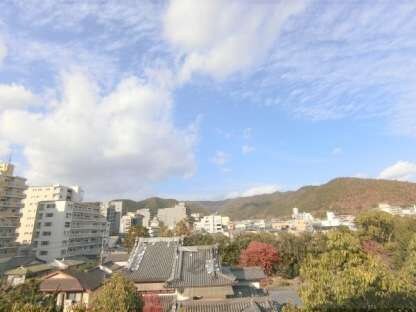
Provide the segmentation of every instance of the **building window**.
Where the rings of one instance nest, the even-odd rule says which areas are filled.
[[[46,217],[53,217],[53,213],[48,213],[47,212]]]
[[[48,253],[48,251],[42,250],[41,252],[40,250],[40,255],[43,256],[47,255]]]
[[[45,246],[49,245],[49,241],[41,241],[41,246]]]
[[[51,232],[44,231],[43,233],[42,231],[42,235],[45,236],[50,236],[51,234]]]
[[[65,222],[65,226],[66,228],[70,227],[71,223],[69,222]]]
[[[48,227],[52,226],[52,222],[46,222],[45,221],[44,226]]]

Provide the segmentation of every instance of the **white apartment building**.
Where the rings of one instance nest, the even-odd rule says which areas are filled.
[[[217,233],[223,233],[228,230],[228,226],[230,222],[230,220],[228,216],[215,215],[208,215],[210,216],[205,216],[201,218],[201,221],[194,224],[194,226],[195,230],[204,231],[212,234]]]
[[[174,229],[177,223],[182,220],[190,218],[191,214],[191,213],[190,209],[186,207],[185,203],[181,202],[174,206],[174,207],[158,209],[157,216],[157,217],[161,223],[162,221],[164,225],[165,225],[170,229]]]
[[[129,229],[132,227],[130,226],[138,225],[142,225],[143,216],[139,214],[129,212],[125,215],[121,217],[120,222],[120,234],[124,234],[128,233]]]
[[[0,258],[13,256],[17,253],[16,234],[16,230],[19,224],[19,216],[22,205],[22,201],[25,197],[24,192],[26,188],[26,179],[20,177],[14,176],[14,166],[9,163],[0,163]]]
[[[17,243],[24,244],[30,245],[32,242],[32,238],[35,224],[35,220],[39,202],[46,201],[63,200],[77,202],[81,202],[83,199],[84,191],[78,186],[74,186],[70,187],[57,184],[56,185],[44,186],[33,186],[28,188],[25,192],[26,197],[23,201],[23,208],[21,211],[20,226],[17,231],[18,232]]]
[[[380,203],[378,206],[378,208],[379,210],[393,215],[406,216],[416,216],[416,205],[412,206],[414,207],[403,208],[399,206],[392,206],[388,204],[384,203]]]
[[[108,230],[106,218],[101,214],[99,205],[88,203],[80,203],[63,200],[47,201],[39,203],[37,211],[35,231],[33,237],[33,246],[38,258],[48,262],[58,258],[73,256],[80,256],[99,255],[104,240],[108,239]]]

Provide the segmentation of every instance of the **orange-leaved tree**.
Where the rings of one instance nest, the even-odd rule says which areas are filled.
[[[255,241],[251,241],[247,248],[241,252],[239,264],[243,266],[259,266],[263,268],[264,272],[268,275],[272,275],[274,265],[280,260],[278,252],[274,246],[270,244]]]

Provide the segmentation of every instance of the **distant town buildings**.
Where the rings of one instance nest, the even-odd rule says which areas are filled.
[[[416,216],[416,205],[411,206],[413,207],[403,208],[399,206],[392,206],[388,204],[384,203],[380,203],[378,207],[379,210],[393,215],[406,216]]]
[[[53,259],[74,256],[99,256],[104,242],[108,236],[108,230],[106,218],[101,214],[99,205],[95,203],[80,203],[64,200],[56,200],[54,201],[46,201],[39,203],[36,218],[36,224],[33,239],[33,246],[36,253],[36,257],[45,261],[52,261]]]
[[[121,217],[120,222],[120,234],[127,234],[131,226],[142,225],[143,225],[143,216],[139,214],[131,212],[128,212],[127,214]]]
[[[223,216],[215,214],[216,215],[211,215],[202,217],[199,222],[194,223],[194,229],[197,231],[205,231],[205,232],[213,234],[218,233],[224,233],[228,231],[228,227],[230,222],[230,218],[227,216]]]
[[[78,186],[69,187],[61,185],[52,185],[48,186],[35,186],[29,187],[25,192],[25,198],[23,201],[23,208],[21,211],[20,225],[17,231],[18,233],[17,242],[21,244],[26,244],[30,245],[32,242],[32,238],[35,224],[35,220],[38,207],[38,204],[43,201],[66,200],[66,201],[81,202],[84,194],[83,190]]]
[[[173,207],[158,209],[157,216],[158,219],[165,225],[170,229],[174,229],[177,223],[182,220],[185,219],[189,219],[191,216],[191,212],[189,208],[182,202],[179,203]]]
[[[12,256],[16,254],[17,250],[16,237],[17,239],[17,228],[19,224],[20,211],[23,206],[22,201],[25,197],[24,192],[27,187],[25,178],[14,176],[14,166],[9,163],[0,163],[0,258]]]

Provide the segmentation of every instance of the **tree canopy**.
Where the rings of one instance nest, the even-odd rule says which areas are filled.
[[[99,290],[93,302],[91,310],[93,312],[141,312],[143,304],[137,293],[137,290],[133,283],[122,276],[121,274],[116,273],[112,275],[111,279],[107,280],[103,286]]]

